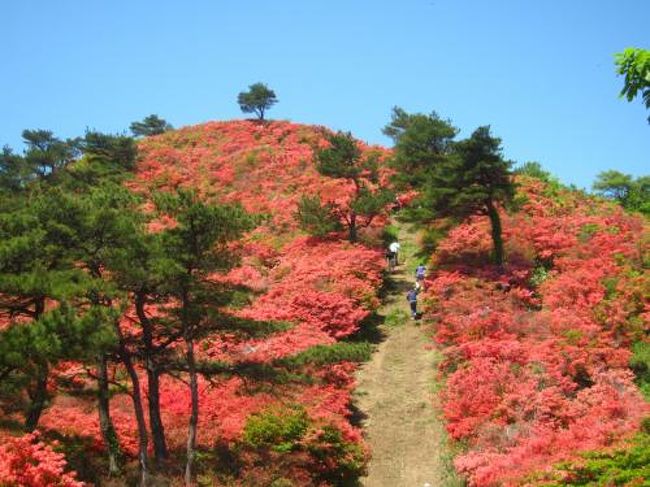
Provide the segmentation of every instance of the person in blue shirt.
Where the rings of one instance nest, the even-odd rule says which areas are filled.
[[[421,262],[416,269],[415,274],[416,282],[420,284],[419,288],[420,287],[423,287],[423,282],[426,275],[426,267]]]
[[[418,295],[416,288],[413,288],[408,291],[406,298],[410,305],[412,319],[416,319],[417,317],[417,293]]]

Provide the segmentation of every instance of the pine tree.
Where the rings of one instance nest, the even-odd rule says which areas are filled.
[[[198,379],[199,367],[195,347],[197,341],[219,325],[219,307],[226,303],[224,286],[209,278],[213,273],[226,271],[236,263],[236,258],[229,246],[231,242],[240,238],[243,232],[251,226],[251,220],[239,207],[204,204],[194,192],[181,190],[176,194],[160,195],[157,202],[159,209],[176,220],[177,225],[162,234],[164,252],[169,262],[165,281],[169,295],[175,304],[168,306],[169,318],[179,331],[185,345],[184,359],[189,379],[191,402],[191,409],[188,432],[185,478],[186,485],[192,485],[199,411]]]
[[[172,125],[165,120],[159,117],[155,114],[151,114],[143,119],[142,121],[134,122],[130,125],[130,129],[135,137],[143,137],[157,135],[173,129]]]
[[[262,83],[256,83],[249,86],[249,90],[244,92],[240,92],[238,96],[238,104],[240,105],[240,109],[245,113],[255,113],[260,121],[264,120],[265,112],[278,102],[275,92]]]
[[[399,107],[394,107],[390,123],[384,127],[383,133],[394,140],[394,156],[391,162],[397,171],[395,181],[398,186],[410,189],[422,187],[426,179],[426,175],[445,159],[452,149],[454,137],[458,134],[458,129],[453,126],[450,121],[441,119],[435,111],[428,115],[419,113],[410,114]]]
[[[316,168],[322,175],[334,178],[347,180],[354,184],[354,193],[348,205],[336,205],[336,211],[339,217],[347,224],[350,242],[356,242],[358,235],[358,226],[369,226],[374,218],[381,213],[394,198],[394,194],[389,189],[379,187],[379,180],[377,154],[364,155],[351,134],[339,132],[334,134],[326,134],[330,146],[315,153],[316,163]],[[365,220],[360,224],[359,217]]]
[[[482,126],[475,130],[470,138],[456,143],[452,154],[439,163],[429,176],[423,197],[425,203],[437,216],[444,215],[462,218],[477,214],[487,215],[491,223],[491,233],[494,251],[493,255],[495,263],[499,266],[503,265],[504,257],[501,222],[497,207],[511,202],[514,195],[515,188],[510,170],[511,162],[504,159],[501,153],[501,139],[491,136],[489,126]]]

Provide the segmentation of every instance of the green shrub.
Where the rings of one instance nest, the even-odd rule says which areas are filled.
[[[538,288],[549,276],[549,272],[546,266],[542,265],[538,265],[540,266],[535,267],[532,272],[529,278],[529,284],[534,288]]]
[[[398,236],[399,230],[395,225],[387,225],[383,228],[382,235],[382,241],[383,245],[387,248],[389,244],[397,240],[398,240]]]
[[[650,477],[650,435],[642,431],[633,439],[628,447],[612,451],[600,452],[590,452],[583,455],[585,460],[578,462],[568,462],[558,465],[554,474],[556,480],[543,484],[549,487],[554,486],[589,486],[648,485],[647,481]]]
[[[317,345],[307,349],[293,356],[283,359],[280,364],[290,367],[302,367],[303,365],[310,364],[320,366],[346,361],[355,362],[364,362],[369,360],[372,350],[372,346],[366,342],[353,343],[345,342],[339,342],[329,345]]]
[[[630,361],[630,366],[636,377],[636,382],[645,398],[650,401],[650,343],[645,341],[635,342],[632,348],[633,355]]]
[[[328,485],[345,486],[354,486],[360,476],[365,473],[366,458],[360,446],[354,443],[346,442],[341,433],[335,426],[327,425],[316,432],[307,445],[307,449],[312,457],[325,467],[318,477]]]
[[[426,255],[432,255],[436,250],[439,244],[446,236],[448,232],[448,227],[441,228],[432,227],[428,228],[424,228],[421,239],[422,252]]]
[[[290,452],[299,446],[299,442],[307,430],[309,422],[308,414],[301,406],[291,405],[285,408],[275,407],[257,414],[252,415],[247,421],[244,430],[243,438],[248,445],[257,448],[265,447],[277,452]]]
[[[533,161],[529,161],[524,163],[520,166],[514,169],[514,174],[522,175],[537,179],[544,182],[548,183],[555,179],[552,174],[544,169],[539,162]]]
[[[298,485],[291,473],[303,472],[308,474],[314,485],[358,486],[358,478],[365,473],[367,458],[361,446],[355,443],[346,441],[341,431],[333,424],[311,419],[301,405],[289,405],[284,407],[274,406],[249,417],[244,429],[242,452],[251,448],[245,455],[249,462],[248,476],[257,480],[253,485],[271,485],[277,487],[286,487]],[[272,482],[260,480],[272,478]]]
[[[313,236],[322,237],[327,235],[332,232],[340,231],[343,227],[338,217],[335,212],[335,207],[331,204],[327,203],[323,203],[318,195],[311,197],[304,194],[299,201],[297,210],[294,216],[302,230]]]
[[[580,242],[584,243],[588,241],[599,229],[598,225],[594,223],[588,223],[581,226],[578,234],[578,238]]]

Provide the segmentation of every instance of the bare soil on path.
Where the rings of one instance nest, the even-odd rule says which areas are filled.
[[[417,249],[413,234],[400,224],[399,229],[399,239],[402,249],[399,266],[393,271],[383,306],[378,311],[384,322],[379,328],[383,338],[372,358],[358,372],[355,402],[372,456],[367,477],[360,480],[362,485],[368,487],[429,487],[460,485],[450,469],[450,457],[446,450],[446,435],[435,404],[437,385],[435,379],[439,353],[426,346],[432,344],[420,322],[411,319],[409,306],[405,295],[414,282],[413,268],[417,265],[414,254]]]

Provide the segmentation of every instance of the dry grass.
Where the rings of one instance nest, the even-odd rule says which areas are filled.
[[[362,484],[369,487],[409,487],[462,485],[450,470],[450,456],[446,448],[446,435],[436,409],[434,391],[439,388],[435,382],[438,353],[425,347],[431,343],[417,321],[411,320],[405,294],[413,282],[410,270],[414,267],[415,236],[399,225],[402,250],[401,264],[393,275],[393,284],[378,314],[386,318],[382,331],[387,338],[379,345],[371,361],[364,365],[358,375],[358,385],[355,395],[355,403],[364,418],[362,422],[372,454],[368,475],[362,480]]]

